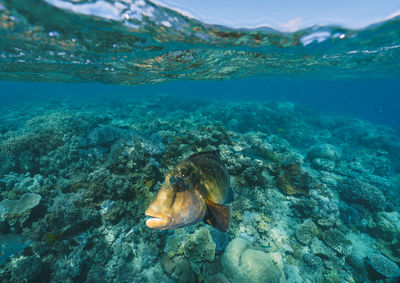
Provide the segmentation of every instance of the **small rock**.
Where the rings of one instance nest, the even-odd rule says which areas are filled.
[[[220,273],[217,274],[207,281],[209,283],[230,283],[230,281],[226,278],[224,274]]]
[[[311,241],[311,239],[319,233],[319,229],[313,221],[309,219],[308,219],[298,226],[296,230],[296,238],[303,244],[308,245]]]
[[[213,241],[210,233],[207,228],[202,228],[195,233],[189,236],[188,240],[184,244],[183,248],[185,256],[194,261],[204,261],[202,260],[212,261],[214,260],[216,245]]]
[[[319,145],[314,145],[309,151],[307,154],[307,158],[312,161],[313,160],[317,158],[325,159],[333,161],[337,161],[340,160],[342,154],[341,153],[339,149],[334,146],[330,144],[317,144]]]
[[[216,229],[212,228],[210,231],[210,233],[212,237],[213,242],[216,244],[216,250],[218,253],[223,251],[226,247],[229,242],[229,239],[227,233],[222,232]]]
[[[317,238],[313,238],[310,247],[312,252],[316,255],[324,259],[328,259],[331,258],[332,254],[331,250],[320,240]]]
[[[164,255],[161,259],[161,265],[165,273],[177,282],[196,282],[194,273],[193,272],[190,263],[187,259],[174,257],[176,258],[171,258],[166,255]]]
[[[383,276],[389,278],[395,278],[400,277],[400,269],[398,265],[384,256],[379,254],[371,254],[367,259],[367,261],[372,268],[378,273]]]
[[[310,253],[307,253],[302,256],[302,259],[309,267],[316,268],[322,267],[323,264],[322,259]]]
[[[327,245],[337,252],[342,255],[347,255],[351,254],[352,250],[352,244],[340,231],[333,229],[332,230],[328,230],[323,232],[322,234],[322,238]]]

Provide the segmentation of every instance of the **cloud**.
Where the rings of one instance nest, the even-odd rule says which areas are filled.
[[[297,17],[297,18],[292,19],[285,23],[280,25],[281,29],[281,30],[289,32],[293,32],[298,30],[303,26],[303,22],[301,17]]]
[[[391,14],[387,17],[384,19],[387,20],[400,16],[400,10],[398,11],[397,11]]]
[[[100,17],[113,20],[121,20],[120,11],[116,6],[104,1],[98,1],[93,3],[77,4],[72,3],[60,0],[44,0],[49,4],[61,9],[69,10],[75,13],[86,15],[91,15]]]

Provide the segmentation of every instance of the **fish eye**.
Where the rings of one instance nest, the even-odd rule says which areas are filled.
[[[176,192],[181,192],[186,190],[189,189],[189,185],[185,182],[184,178],[180,177],[172,177],[170,180],[172,186]]]

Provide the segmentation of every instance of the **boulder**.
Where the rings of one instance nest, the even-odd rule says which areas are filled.
[[[258,282],[262,283],[275,282],[279,282],[282,273],[276,266],[269,254],[260,250],[252,249],[247,241],[241,238],[236,238],[229,243],[222,257],[222,262],[223,270],[227,278],[233,282],[242,283]]]

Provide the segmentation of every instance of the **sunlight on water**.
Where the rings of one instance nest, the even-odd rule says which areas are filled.
[[[399,76],[400,21],[396,18],[369,27],[363,30],[350,30],[337,27],[317,26],[291,33],[285,33],[265,28],[251,30],[235,29],[205,24],[163,7],[159,7],[147,1],[65,1],[57,0],[37,1],[33,0],[21,1],[11,0],[2,2],[3,7],[0,11],[0,51],[1,75],[3,79],[29,81],[100,82],[118,84],[156,83],[178,79],[197,80],[279,75],[289,77],[349,78],[364,77],[386,78]]]

